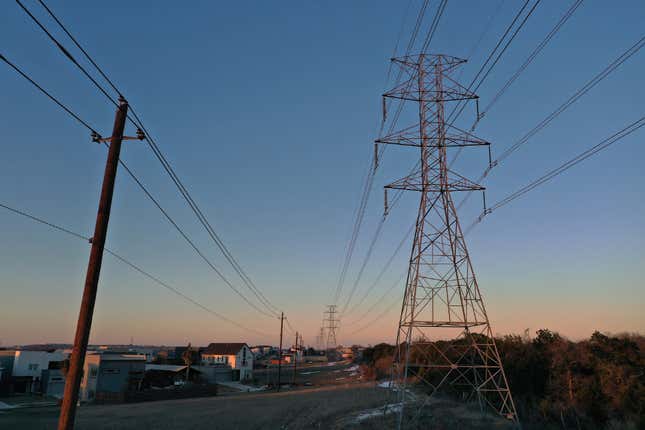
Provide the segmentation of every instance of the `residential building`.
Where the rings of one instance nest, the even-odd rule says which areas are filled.
[[[4,350],[0,351],[0,366],[3,370],[2,383],[11,387],[8,391],[19,393],[38,393],[42,392],[43,371],[48,370],[50,362],[60,361],[64,360],[68,355],[62,351],[29,350],[13,350]]]
[[[201,352],[201,364],[205,366],[230,365],[233,370],[233,380],[247,380],[252,378],[253,370],[253,355],[249,347],[246,343],[212,343]]]
[[[202,372],[191,365],[189,373],[187,370],[188,366],[184,365],[149,364],[146,364],[145,368],[144,387],[166,387],[174,385],[185,385],[187,373],[190,382],[201,382],[202,378]]]
[[[105,402],[120,402],[125,401],[127,392],[140,390],[145,371],[146,355],[135,354],[113,353],[108,350],[101,353],[87,353],[85,360],[83,378],[81,382],[81,391],[80,400],[86,402],[95,400]]]

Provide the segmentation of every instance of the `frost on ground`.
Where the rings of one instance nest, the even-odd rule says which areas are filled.
[[[265,385],[260,387],[251,386],[242,384],[238,382],[230,381],[227,382],[223,381],[222,382],[218,382],[219,385],[223,385],[232,388],[236,389],[243,392],[252,392],[263,391],[269,388]]]
[[[0,402],[0,410],[3,410],[16,408],[16,406],[5,403],[1,401]]]
[[[401,408],[401,402],[396,404],[387,404],[381,407],[362,411],[356,416],[353,422],[355,423],[359,423],[365,420],[380,416],[384,416],[389,414],[396,413],[400,412]]]

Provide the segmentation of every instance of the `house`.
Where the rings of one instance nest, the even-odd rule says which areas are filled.
[[[251,347],[250,348],[253,353],[255,358],[257,358],[262,357],[271,353],[274,352],[274,348],[272,346],[268,345],[256,345]]]
[[[86,402],[92,401],[109,402],[122,402],[126,400],[126,393],[134,391],[139,391],[144,377],[146,359],[145,355],[136,354],[118,353],[105,351],[101,353],[88,353],[85,359],[83,377],[81,384],[80,400]]]
[[[188,366],[184,365],[145,364],[144,387],[156,387],[160,388],[177,385],[184,385],[186,381],[187,371]],[[191,382],[201,382],[202,378],[201,371],[191,366],[188,377]]]
[[[233,380],[247,380],[252,378],[253,366],[253,355],[249,347],[246,343],[212,343],[201,352],[201,362],[203,366],[229,365],[233,370]]]
[[[11,391],[19,393],[38,393],[42,392],[43,371],[48,370],[50,362],[63,360],[68,356],[64,351],[27,350],[4,350],[0,352],[0,365],[3,369],[3,382],[7,383],[11,385]]]
[[[63,397],[66,381],[65,370],[64,372],[65,365],[65,361],[51,361],[48,366],[48,369],[42,371],[42,393],[47,396],[54,397],[59,399]]]

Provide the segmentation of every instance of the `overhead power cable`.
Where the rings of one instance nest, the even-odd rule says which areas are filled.
[[[89,79],[100,92],[108,98],[108,100],[118,107],[119,105],[117,101],[109,94],[105,90],[87,71],[74,57],[43,25],[30,11],[29,9],[24,6],[20,0],[15,0],[16,2],[23,10],[60,50],[76,67],[80,69],[85,76]]]
[[[407,268],[396,281],[358,318],[357,319],[345,324],[349,326],[354,325],[360,322],[376,308],[387,296],[392,290],[398,286],[400,286],[402,281],[403,281],[407,274]]]
[[[396,297],[394,301],[381,313],[368,323],[361,327],[349,333],[351,335],[358,333],[367,329],[374,326],[374,324],[383,318],[392,310],[398,305],[400,305],[400,298]]]
[[[500,11],[504,4],[505,0],[500,0],[497,7],[490,16],[487,21],[478,37],[475,42],[471,47],[465,57],[468,61],[472,58],[474,54],[479,47],[486,36],[492,28],[492,24],[498,16]],[[462,67],[457,77],[456,81],[460,82],[465,68]]]
[[[245,326],[213,310],[180,291],[146,271],[139,266],[117,253],[106,247],[104,250],[109,254],[159,285],[172,292],[186,301],[200,308],[222,320],[241,329],[266,337],[270,337],[270,335]],[[56,230],[84,241],[89,242],[91,238],[36,216],[25,211],[14,208],[3,203],[0,203],[1,207],[11,212]]]
[[[278,310],[264,295],[245,272],[217,234],[188,191],[177,175],[136,113],[133,106],[129,106],[134,118],[127,116],[130,121],[145,132],[145,139],[153,153],[178,189],[199,221],[243,282],[274,317],[277,316]],[[52,41],[63,53],[69,59],[79,68],[106,97],[116,104],[114,100],[100,84],[92,77],[57,39],[53,37],[50,33],[19,0],[15,0],[22,8],[47,35]],[[119,95],[123,94],[115,85],[51,10],[42,0],[39,2],[96,69]]]
[[[391,211],[397,204],[403,194],[403,190],[397,190],[397,193],[394,197],[388,209],[388,213],[384,213],[378,224],[370,243],[367,251],[348,297],[340,313],[341,316],[345,315],[346,311],[350,304],[364,273],[366,267],[373,253],[376,244],[382,233],[384,224],[385,224],[387,217]]]
[[[514,27],[516,22],[522,15],[531,0],[526,1],[516,15],[511,23],[507,28],[495,47],[468,86],[466,91],[475,93],[483,83],[497,64],[517,35],[542,0],[537,0],[529,10],[511,36],[506,41],[506,37]],[[467,105],[467,100],[457,102],[457,103],[448,116],[448,122],[454,124]],[[506,42],[498,54],[497,52],[505,39]],[[494,55],[496,57],[489,66],[488,64],[493,58]],[[459,150],[455,156],[455,158],[459,155]],[[479,78],[482,73],[485,74]]]
[[[628,59],[638,52],[645,44],[645,36],[643,36],[637,42],[624,52],[604,69],[600,73],[596,75],[562,104],[516,142],[492,162],[494,166],[508,157],[521,146],[527,142],[530,138],[544,128],[554,119],[586,93],[615,70]]]
[[[421,50],[422,53],[426,53],[438,27],[438,24],[444,12],[445,8],[447,4],[447,0],[442,0],[438,6],[429,30]]]
[[[485,216],[529,192],[539,186],[547,182],[583,161],[626,137],[639,129],[645,125],[645,116],[642,117],[588,149],[577,155],[556,168],[551,170],[545,174],[498,201],[485,211],[477,218],[464,230],[464,234],[468,233],[473,229],[475,225],[481,222]]]
[[[218,275],[227,285],[247,303],[259,312],[270,317],[275,316],[261,309],[247,298],[236,288],[231,283],[202,252],[170,216],[136,176],[121,159],[120,163],[137,184],[180,234],[198,254]],[[93,128],[77,114],[53,96],[46,90],[17,66],[0,54],[1,59],[6,63],[51,100],[55,102],[60,107],[73,118],[89,130],[95,132]]]
[[[550,123],[598,84],[605,79],[627,60],[638,52],[645,44],[645,35],[621,54],[602,70],[588,81],[555,109],[544,118],[530,130],[517,140],[489,165],[475,182],[480,183],[485,179],[492,170],[500,165],[500,163],[528,142],[534,136],[550,124]],[[461,208],[468,200],[471,196],[472,192],[468,191],[462,201],[457,205],[457,209]]]
[[[89,130],[90,132],[97,133],[94,128],[76,114],[74,112],[36,82],[21,69],[12,62],[6,58],[3,54],[0,54],[0,58],[8,65],[12,68],[25,79],[29,82],[52,101],[56,104],[79,123]]]
[[[539,54],[543,50],[569,19],[583,2],[583,0],[576,0],[546,36],[536,47],[522,64],[515,72],[497,92],[488,103],[481,112],[480,117],[484,117],[485,115],[499,99],[517,79]]]
[[[349,267],[361,228],[365,213],[366,208],[373,185],[375,173],[375,168],[369,168],[364,180],[360,202],[358,208],[355,213],[355,219],[354,224],[341,269],[338,282],[335,290],[333,303],[337,303],[341,295]],[[408,56],[413,48],[428,5],[429,0],[424,0],[417,16],[417,19],[404,56]],[[424,52],[428,47],[433,37],[448,0],[442,0],[434,17],[423,46]],[[389,132],[392,132],[397,123],[403,108],[405,100],[401,100],[398,104],[397,109],[390,123]],[[372,158],[371,166],[377,166],[387,146],[384,145],[378,150],[376,158]],[[400,69],[396,79],[396,86],[399,83],[404,71]],[[378,135],[381,136],[383,132],[385,124],[385,120],[383,120]],[[386,100],[386,105],[390,105],[390,100]],[[408,85],[411,85],[411,80]],[[390,72],[388,69],[388,76]]]
[[[378,274],[374,280],[366,290],[359,300],[347,311],[345,315],[350,314],[362,304],[366,299],[372,291],[378,284],[381,280],[384,275],[388,270],[396,257],[412,235],[417,224],[413,223],[397,246],[395,250],[381,269]]]

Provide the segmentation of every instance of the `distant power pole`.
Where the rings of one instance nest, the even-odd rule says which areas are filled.
[[[327,316],[324,321],[325,326],[324,327],[327,332],[327,336],[325,344],[325,350],[328,350],[331,346],[331,348],[335,348],[337,344],[336,330],[339,328],[339,319],[336,318],[337,311],[336,309],[337,305],[327,305],[328,310],[324,312]]]
[[[294,361],[293,381],[293,385],[295,386],[296,380],[297,364],[298,350],[298,338],[299,336],[297,331],[295,337],[295,342]]]
[[[128,108],[127,102],[120,96],[112,134],[109,139],[110,145],[104,175],[94,234],[91,241],[91,249],[82,300],[71,357],[58,424],[58,430],[71,430],[74,425],[76,407],[78,399],[80,383],[83,375],[83,366],[88,344],[104,248],[108,226],[115,181]],[[94,141],[107,141],[108,139],[100,140],[100,136],[93,136]]]
[[[280,321],[281,321],[280,328],[280,342],[279,346],[278,365],[277,390],[278,391],[280,391],[281,377],[281,370],[282,354],[283,336],[284,314],[282,311]]]
[[[389,144],[417,148],[419,158],[418,167],[409,175],[386,186],[390,189],[417,191],[420,195],[415,234],[409,262],[408,274],[398,329],[393,372],[393,386],[402,405],[398,426],[399,430],[410,415],[418,419],[429,399],[405,403],[412,385],[423,386],[430,398],[443,389],[460,399],[478,401],[481,407],[487,405],[498,414],[518,423],[517,414],[470,259],[452,196],[453,192],[485,189],[453,171],[447,155],[448,150],[479,146],[490,149],[490,143],[454,126],[445,118],[444,105],[448,102],[465,102],[478,97],[456,82],[452,74],[465,60],[443,55],[428,55],[422,54],[391,59],[407,79],[386,93],[384,97],[414,102],[419,122],[379,138],[376,144]]]
[[[315,343],[317,349],[322,350],[324,349],[324,318],[318,334],[316,335],[316,339]]]

